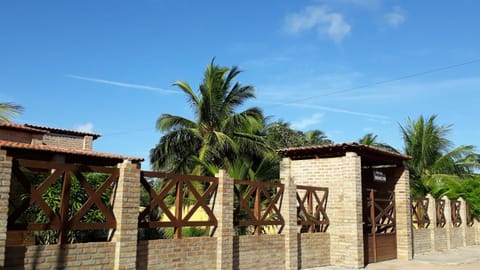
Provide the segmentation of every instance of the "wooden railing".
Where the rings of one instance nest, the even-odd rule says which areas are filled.
[[[174,238],[178,239],[182,237],[182,228],[186,227],[207,226],[217,226],[217,220],[213,212],[213,199],[216,193],[218,185],[218,178],[201,176],[171,174],[158,172],[153,172],[141,171],[140,184],[145,190],[149,197],[148,202],[141,211],[139,215],[139,228],[173,227],[174,231]],[[192,217],[200,208],[206,216],[206,219],[200,220],[192,220]],[[167,220],[160,220],[161,215],[157,213],[163,213]]]
[[[280,212],[280,205],[284,190],[284,184],[238,180],[234,180],[234,226],[253,226],[253,230],[252,233],[258,235],[262,233],[265,226],[280,226],[280,231],[284,224],[284,220]],[[247,229],[245,232],[249,232]]]
[[[451,207],[451,215],[452,225],[455,227],[460,227],[462,223],[462,220],[460,214],[461,206],[461,202],[458,200],[452,200],[450,201]]]
[[[329,219],[326,212],[326,209],[328,197],[328,188],[324,188],[318,187],[297,185],[297,200],[298,204],[297,209],[297,224],[301,227],[300,232],[307,232],[311,233],[316,232],[325,232],[329,225]]]
[[[428,228],[430,224],[430,219],[428,215],[429,199],[425,197],[421,197],[419,198],[412,198],[411,202],[412,204],[412,216],[413,214],[412,222],[415,228],[417,229]]]
[[[10,195],[10,212],[8,220],[8,230],[49,231],[53,233],[53,237],[48,242],[62,244],[67,243],[67,236],[71,230],[83,230],[116,229],[116,221],[112,209],[113,194],[118,180],[119,172],[117,168],[110,168],[60,163],[17,159],[13,161],[11,190]],[[95,216],[93,223],[91,218],[84,218],[88,216]],[[95,181],[90,180],[94,175]]]
[[[446,222],[445,211],[445,200],[441,199],[437,199],[435,202],[436,210],[436,225],[438,228],[442,228],[445,227]]]

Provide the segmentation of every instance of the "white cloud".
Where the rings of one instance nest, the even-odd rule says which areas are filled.
[[[385,15],[384,17],[388,25],[392,27],[397,27],[406,21],[406,16],[404,10],[397,6],[392,8],[394,9],[393,10]]]
[[[316,113],[311,116],[311,117],[297,121],[295,121],[291,123],[291,127],[295,129],[303,129],[309,126],[319,123],[322,119],[324,115],[323,113]]]
[[[134,84],[121,82],[102,79],[87,77],[80,76],[76,75],[66,75],[66,77],[82,80],[87,81],[116,86],[126,88],[137,89],[151,91],[164,94],[177,94],[181,92],[174,90],[172,90],[164,89],[156,87],[145,85]]]
[[[315,29],[321,34],[326,34],[336,42],[339,43],[351,32],[351,25],[347,22],[345,20],[342,14],[329,11],[325,6],[310,6],[305,8],[303,12],[290,14],[286,16],[285,30],[289,33],[295,34],[310,30]]]
[[[359,116],[371,118],[376,119],[381,119],[386,120],[390,119],[388,117],[384,115],[380,115],[362,112],[348,110],[337,108],[329,107],[318,105],[309,104],[297,103],[286,103],[278,105],[282,105],[307,109],[312,109],[328,111],[339,113],[349,114]]]
[[[94,126],[93,123],[89,123],[91,122],[83,124],[76,125],[74,129],[77,131],[81,132],[92,133],[93,133]]]

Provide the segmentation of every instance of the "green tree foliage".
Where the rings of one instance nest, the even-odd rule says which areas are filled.
[[[413,158],[407,164],[413,180],[418,180],[430,177],[435,174],[449,174],[464,177],[472,176],[476,168],[479,168],[478,155],[474,152],[475,148],[471,145],[461,146],[452,149],[453,143],[446,137],[451,130],[451,125],[439,125],[435,122],[436,118],[435,115],[425,119],[422,115],[416,120],[408,119],[406,126],[400,126],[404,142],[405,150],[405,154]]]
[[[191,88],[189,84],[180,80],[173,84],[187,95],[188,102],[192,107],[195,119],[191,120],[183,117],[167,114],[162,114],[157,121],[157,129],[165,134],[155,148],[151,150],[151,162],[154,169],[180,173],[205,174],[200,164],[204,163],[223,168],[226,161],[233,162],[238,158],[247,157],[262,157],[268,150],[260,133],[263,127],[264,118],[260,109],[253,107],[240,112],[235,111],[249,99],[254,97],[254,88],[249,85],[245,86],[233,81],[240,72],[237,67],[227,68],[216,65],[213,59],[206,69],[203,81],[196,94]]]
[[[0,122],[9,122],[12,120],[13,116],[21,114],[23,112],[23,108],[22,106],[11,103],[7,103],[4,102],[0,103]]]
[[[322,131],[318,130],[312,130],[305,133],[301,131],[295,130],[291,128],[289,123],[280,120],[280,121],[273,122],[267,125],[264,130],[266,143],[273,149],[279,149],[292,147],[307,146],[316,145],[331,144],[334,142],[329,139]]]
[[[479,168],[479,163],[478,154],[474,153],[475,147],[470,145],[460,146],[452,149],[453,144],[447,137],[451,129],[451,125],[438,125],[436,122],[436,115],[426,118],[421,116],[416,120],[408,119],[406,126],[400,126],[402,132],[405,148],[405,153],[413,158],[407,162],[407,166],[410,171],[411,179],[411,192],[413,196],[424,196],[429,193],[436,198],[446,196],[451,199],[455,199],[461,196],[472,205],[472,208],[477,217],[480,213],[480,200],[476,196],[480,195],[480,187],[478,175],[475,174],[475,170]]]

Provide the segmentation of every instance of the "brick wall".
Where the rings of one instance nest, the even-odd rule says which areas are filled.
[[[438,251],[443,251],[448,249],[448,245],[447,230],[446,228],[436,228],[434,232],[434,236],[435,250]]]
[[[450,247],[451,249],[464,246],[463,243],[463,239],[462,234],[463,228],[459,227],[452,227],[450,231]]]
[[[43,138],[43,142],[44,144],[52,146],[69,148],[80,149],[91,150],[91,142],[89,148],[90,149],[84,148],[84,137],[75,136],[59,134],[45,134]]]
[[[467,246],[480,244],[477,237],[477,230],[475,226],[479,226],[476,223],[474,227],[466,227],[465,229],[466,239],[466,244]]]
[[[0,133],[0,140],[10,141],[22,143],[26,143],[30,144],[32,141],[32,133],[19,130],[14,130],[2,129]]]
[[[4,266],[5,255],[5,251],[7,240],[7,226],[9,203],[9,195],[11,179],[11,175],[12,163],[11,158],[6,155],[7,154],[5,150],[0,150],[0,268]]]
[[[327,213],[330,220],[330,225],[328,230],[331,244],[330,249],[330,264],[335,265],[351,267],[363,267],[363,239],[362,216],[361,167],[360,158],[353,153],[347,153],[347,156],[342,157],[302,160],[292,160],[290,167],[290,174],[296,185],[307,185],[312,186],[325,187],[329,189]],[[288,172],[282,172],[286,168],[285,164],[286,160],[282,162],[281,170],[281,175]]]
[[[311,268],[330,265],[330,237],[328,233],[304,233],[299,235],[299,268],[302,269]]]
[[[91,269],[113,269],[113,265],[115,250],[115,243],[104,242],[102,243],[85,243],[65,245],[61,247],[57,245],[6,247],[6,256],[5,269]]]
[[[190,269],[194,270],[211,269],[216,269],[216,257],[217,239],[208,237],[191,237],[193,238],[175,239],[165,239],[145,241],[139,241],[137,247],[136,269],[140,270],[145,269]]]
[[[417,229],[413,231],[414,247],[414,252],[415,254],[419,254],[427,252],[432,251],[431,233],[431,229]]]
[[[457,199],[461,202],[460,213],[462,221],[461,225],[458,227],[454,227],[451,220],[450,200],[446,197],[441,198],[446,201],[445,205],[444,214],[446,218],[446,225],[442,228],[436,227],[436,219],[435,200],[431,195],[425,196],[429,201],[427,212],[430,219],[430,225],[428,228],[420,229],[413,229],[414,255],[435,251],[443,251],[460,247],[480,244],[478,232],[480,225],[476,221],[472,227],[466,226],[466,212],[465,201],[461,198]]]
[[[281,269],[285,269],[285,240],[283,235],[262,235],[258,236],[254,235],[247,235],[241,236],[234,237],[233,244],[233,269],[270,269],[274,270]]]

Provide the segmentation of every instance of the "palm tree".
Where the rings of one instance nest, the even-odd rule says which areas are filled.
[[[312,130],[307,132],[306,131],[305,136],[306,140],[305,145],[316,145],[333,144],[333,141],[329,139],[323,131],[319,130]]]
[[[255,107],[247,109],[241,112],[236,112],[237,108],[244,104],[247,99],[254,98],[254,88],[249,85],[245,86],[233,81],[240,71],[237,67],[227,68],[216,65],[213,59],[206,69],[203,82],[200,86],[197,95],[191,88],[189,84],[183,81],[178,81],[173,84],[187,95],[188,101],[192,107],[195,119],[191,120],[183,117],[169,114],[162,114],[157,121],[157,129],[165,134],[155,148],[151,150],[151,162],[155,170],[165,170],[178,173],[185,173],[204,174],[204,163],[223,168],[226,161],[233,162],[236,158],[248,156],[257,157],[268,151],[259,132],[263,129],[264,119],[261,109]]]
[[[7,102],[2,102],[4,103],[0,103],[0,122],[10,122],[13,116],[21,114],[23,112],[23,108],[22,106]]]
[[[451,125],[441,125],[436,124],[436,114],[426,119],[421,115],[416,121],[409,118],[406,126],[400,126],[402,132],[405,148],[405,154],[413,158],[407,162],[407,167],[409,168],[412,181],[412,192],[418,194],[425,194],[432,191],[436,194],[455,194],[454,190],[448,191],[447,186],[454,187],[453,183],[457,180],[474,176],[475,169],[479,167],[478,155],[474,153],[475,147],[470,145],[460,146],[452,149],[453,143],[446,137],[451,129]]]
[[[398,153],[398,151],[393,147],[386,143],[380,142],[377,141],[377,137],[379,136],[372,133],[367,133],[361,138],[357,141],[361,144],[371,146],[382,149],[388,151]]]

